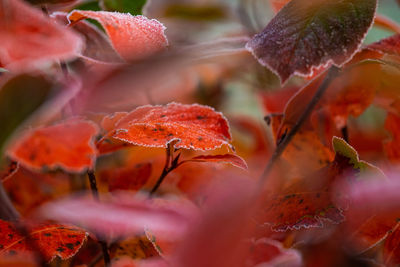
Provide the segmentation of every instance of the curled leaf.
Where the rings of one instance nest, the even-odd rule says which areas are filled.
[[[137,60],[142,59],[166,48],[168,41],[164,33],[165,28],[161,23],[154,19],[149,19],[143,16],[134,16],[122,13],[101,11],[89,11],[75,10],[69,14],[68,19],[73,23],[88,18],[96,20],[102,25],[110,39],[112,44],[121,57],[127,60]]]

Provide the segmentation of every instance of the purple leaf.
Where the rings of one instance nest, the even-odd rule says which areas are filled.
[[[339,67],[351,59],[360,46],[368,30],[372,24],[378,0],[292,0],[276,15],[262,32],[256,35],[247,43],[246,47],[258,60],[262,64],[270,69],[280,77],[282,84],[294,74],[305,76],[311,75],[316,68],[331,63]]]

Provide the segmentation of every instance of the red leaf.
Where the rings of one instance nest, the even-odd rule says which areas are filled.
[[[199,150],[211,150],[226,145],[230,146],[229,142],[231,139],[228,122],[222,114],[209,107],[195,104],[191,105],[187,105],[175,103],[171,103],[165,106],[143,106],[134,110],[120,120],[116,125],[115,130],[108,134],[117,139],[136,145],[154,147],[167,147],[168,143],[174,140],[180,140],[174,148],[181,148]]]
[[[294,74],[309,76],[316,69],[331,62],[337,66],[342,66],[345,62],[349,61],[358,49],[373,21],[377,3],[377,0],[346,0],[342,1],[332,0],[292,0],[277,14],[262,32],[254,36],[246,45],[247,49],[259,60],[260,64],[266,66],[278,75],[283,83]]]
[[[273,230],[278,231],[297,230],[301,228],[318,227],[322,227],[324,221],[329,221],[333,223],[339,223],[345,220],[341,210],[348,203],[336,203],[333,198],[332,188],[332,183],[342,179],[343,174],[350,181],[355,180],[360,173],[367,172],[376,175],[382,175],[382,172],[377,168],[359,159],[356,151],[342,139],[335,137],[333,140],[333,145],[336,152],[335,160],[326,167],[319,170],[306,177],[295,180],[285,188],[268,197],[262,212],[264,222],[271,225]]]
[[[107,36],[100,30],[94,25],[88,22],[84,21],[76,21],[72,26],[73,29],[81,35],[84,39],[85,43],[85,47],[80,54],[82,57],[93,60],[116,63],[122,63],[123,61],[118,53],[116,52]],[[67,13],[61,12],[55,12],[50,16],[57,20],[60,24],[64,25],[68,25],[69,22],[67,17]]]
[[[123,193],[113,194],[113,198],[103,202],[99,202],[92,199],[73,197],[46,204],[39,209],[38,216],[49,219],[72,223],[80,226],[104,237],[128,236],[142,233],[145,228],[161,232],[167,235],[178,236],[184,233],[192,220],[196,215],[197,210],[186,201],[181,200],[157,199],[155,198],[149,199],[145,196],[133,196],[129,193]]]
[[[67,171],[72,172],[81,172],[86,169],[90,169],[94,167],[96,156],[96,150],[93,143],[93,139],[98,131],[97,127],[92,122],[79,119],[71,119],[51,126],[39,128],[30,131],[22,137],[15,141],[7,152],[10,157],[24,166],[30,169],[37,170],[62,168]]]
[[[5,68],[14,70],[22,69],[53,60],[65,60],[70,59],[76,56],[82,45],[80,38],[68,29],[60,26],[44,15],[41,11],[31,7],[22,0],[14,0],[10,1],[2,1],[0,8],[0,38],[2,43],[0,49],[0,61]]]
[[[149,19],[143,16],[133,16],[129,14],[101,11],[87,11],[75,10],[70,13],[68,17],[71,22],[72,23],[88,18],[97,20],[104,28],[117,52],[126,60],[137,60],[142,59],[155,53],[163,50],[169,44],[164,33],[165,28],[161,23],[154,19]]]
[[[244,159],[236,155],[232,154],[226,154],[222,155],[205,155],[197,156],[188,160],[183,161],[182,163],[187,162],[210,162],[223,163],[227,163],[239,168],[246,170],[248,169],[247,163],[246,163]]]
[[[76,254],[86,239],[88,233],[76,227],[54,224],[46,224],[33,227],[29,232],[30,241],[28,242],[27,237],[21,235],[10,222],[0,221],[0,255],[12,254],[24,252],[32,252],[32,249],[29,242],[36,242],[36,244],[47,261],[50,261],[57,256],[64,260],[69,258]]]

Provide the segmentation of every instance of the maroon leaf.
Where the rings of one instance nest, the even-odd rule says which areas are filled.
[[[337,66],[341,66],[352,58],[362,42],[373,21],[377,3],[377,0],[292,0],[277,14],[262,32],[254,36],[247,44],[247,49],[252,52],[262,65],[266,66],[278,75],[283,83],[294,74],[305,76],[311,75],[313,71],[322,65],[332,63]]]

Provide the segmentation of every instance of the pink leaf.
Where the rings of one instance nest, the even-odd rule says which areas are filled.
[[[78,197],[72,197],[46,204],[39,209],[38,216],[49,219],[76,224],[103,237],[112,237],[133,235],[143,232],[145,228],[160,232],[167,235],[179,236],[185,232],[190,223],[196,215],[197,211],[192,204],[186,201],[180,200],[154,198],[149,199],[145,196],[132,196],[132,194],[120,192],[113,195],[113,198],[103,202],[96,201],[90,198]]]
[[[39,10],[30,6],[23,1],[19,0],[2,0],[0,6],[0,38],[1,42],[0,51],[0,61],[6,69],[15,70],[26,69],[49,61],[58,60],[66,60],[74,58],[80,50],[82,45],[81,39],[74,33],[68,29],[57,24]]]

